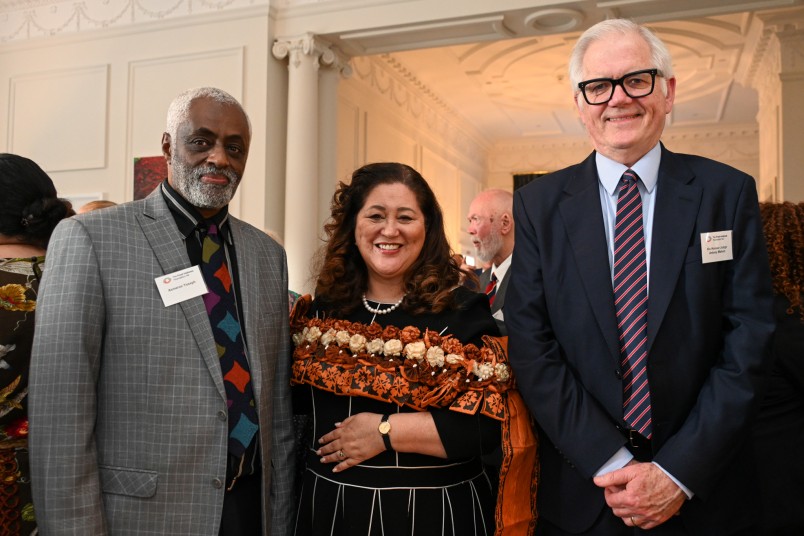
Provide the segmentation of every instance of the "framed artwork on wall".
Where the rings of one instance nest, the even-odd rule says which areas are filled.
[[[134,158],[134,194],[133,199],[136,200],[147,197],[155,187],[167,177],[167,164],[164,156],[146,156]]]

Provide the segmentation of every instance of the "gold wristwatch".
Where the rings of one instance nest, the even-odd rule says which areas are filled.
[[[388,420],[390,415],[388,414],[384,414],[379,425],[378,430],[382,437],[386,450],[393,451],[390,439],[391,424]]]

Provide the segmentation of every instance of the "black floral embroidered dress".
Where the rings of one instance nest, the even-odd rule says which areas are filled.
[[[27,444],[28,428],[27,403],[29,367],[34,328],[36,297],[44,257],[22,259],[0,259],[0,534],[27,535],[34,533],[36,528],[31,494]]]
[[[442,535],[493,535],[495,499],[492,495],[492,487],[479,456],[500,444],[500,422],[478,412],[468,414],[439,407],[431,410],[439,434],[448,456],[446,460],[419,454],[384,452],[340,473],[332,473],[333,464],[321,464],[315,452],[318,439],[350,415],[362,412],[387,413],[416,411],[410,408],[367,396],[345,396],[306,384],[293,387],[298,412],[309,412],[314,422],[299,505],[296,535]],[[486,296],[460,288],[455,290],[459,308],[438,314],[412,315],[400,309],[376,316],[362,307],[343,320],[369,325],[373,320],[382,327],[397,326],[400,330],[408,326],[452,336],[463,344],[472,343],[480,347],[482,335],[498,335],[496,325],[490,313]],[[326,318],[328,312],[314,301],[307,317]]]

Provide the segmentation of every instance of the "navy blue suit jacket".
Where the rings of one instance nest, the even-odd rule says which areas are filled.
[[[750,510],[743,503],[751,466],[749,452],[744,449],[749,417],[755,409],[757,388],[773,328],[770,279],[766,250],[762,236],[755,183],[751,177],[723,164],[696,156],[671,153],[662,147],[653,223],[648,306],[648,374],[651,392],[653,426],[652,459],[696,494],[680,510],[684,523],[693,533],[716,534],[748,523]],[[623,434],[621,370],[612,286],[594,152],[584,162],[546,176],[514,192],[514,212],[516,240],[504,312],[509,335],[510,358],[522,395],[537,421],[540,438],[541,479],[538,496],[539,516],[571,532],[590,528],[605,506],[602,490],[593,485],[592,476],[626,441]],[[733,261],[702,264],[700,233],[733,230]]]

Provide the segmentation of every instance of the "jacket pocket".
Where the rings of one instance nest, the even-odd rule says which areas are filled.
[[[158,475],[156,471],[152,471],[110,466],[99,466],[99,471],[102,491],[106,493],[145,498],[154,496],[156,492],[158,479]]]

